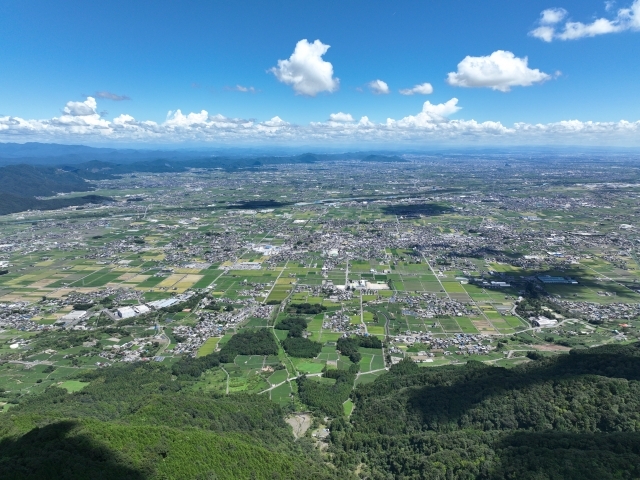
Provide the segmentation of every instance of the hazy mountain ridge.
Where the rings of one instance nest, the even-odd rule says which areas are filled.
[[[21,197],[9,194],[3,193],[0,196],[0,215],[5,215],[13,213],[17,213],[28,210],[54,210],[74,206],[79,206],[89,204],[99,204],[111,201],[111,199],[107,197],[96,195],[89,195],[77,197],[67,197],[44,200],[31,197]]]
[[[10,161],[17,164],[10,164],[0,168],[0,214],[8,214],[33,209],[47,210],[88,203],[103,202],[104,198],[79,197],[44,201],[32,197],[48,197],[59,193],[80,192],[95,190],[92,181],[116,178],[114,176],[136,173],[159,173],[184,172],[190,169],[223,169],[228,171],[284,164],[308,164],[333,161],[344,157],[329,155],[317,155],[310,153],[293,156],[231,157],[202,156],[199,152],[196,157],[189,158],[193,151],[180,158],[153,158],[137,161],[107,161],[89,158],[94,157],[96,152],[110,159],[116,156],[127,156],[131,151],[120,151],[112,149],[94,149],[90,147],[40,144],[0,144],[0,158],[8,153],[14,156]],[[403,162],[402,158],[396,156],[390,157],[379,155],[355,155],[355,160],[366,162]],[[19,157],[25,155],[39,154],[40,163],[26,164],[35,157]],[[71,153],[76,161],[81,158],[86,161],[66,163]],[[157,156],[163,152],[145,152],[144,155]],[[52,157],[52,153],[59,153],[60,157]],[[177,152],[165,152],[173,155]],[[54,161],[61,163],[50,164]]]

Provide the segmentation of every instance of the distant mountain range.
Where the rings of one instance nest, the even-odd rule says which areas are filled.
[[[318,159],[365,160],[369,157],[379,157],[378,162],[390,158],[436,156],[509,156],[540,157],[552,155],[589,156],[631,155],[635,157],[640,153],[640,148],[624,148],[581,146],[521,146],[489,147],[485,146],[453,148],[440,146],[418,149],[411,148],[347,152],[334,150],[329,144],[326,148],[306,146],[259,148],[261,147],[208,147],[163,149],[90,147],[90,146],[31,142],[23,144],[13,143],[0,143],[0,166],[19,163],[56,165],[85,163],[92,160],[116,163],[127,163],[158,160],[181,161],[189,159],[202,159],[225,158],[233,159],[292,158],[301,157],[311,150]]]
[[[308,164],[338,161],[356,161],[366,163],[395,162],[406,162],[425,157],[470,160],[478,158],[514,161],[543,161],[550,158],[582,161],[587,157],[591,162],[605,156],[618,156],[622,158],[634,158],[638,155],[631,149],[615,149],[567,147],[520,147],[498,149],[484,148],[452,150],[434,150],[430,153],[407,152],[401,156],[392,152],[363,152],[286,154],[295,150],[260,150],[256,148],[214,149],[202,148],[167,150],[99,148],[80,145],[70,145],[39,143],[0,143],[0,214],[12,213],[35,208],[41,209],[60,208],[51,200],[38,200],[33,197],[46,197],[61,193],[93,191],[92,180],[109,179],[119,175],[140,172],[160,173],[183,172],[193,168],[217,168],[231,171],[239,169],[250,169],[279,164]],[[64,202],[75,202],[86,203],[85,197],[68,198]]]
[[[308,153],[289,156],[218,156],[200,151],[176,151],[120,150],[108,148],[96,148],[78,145],[67,145],[32,143],[20,144],[0,144],[0,166],[0,184],[0,215],[33,209],[46,210],[105,201],[103,197],[91,196],[46,200],[34,198],[54,196],[59,193],[84,192],[95,189],[89,181],[113,178],[118,175],[140,172],[162,173],[186,171],[191,168],[235,170],[281,164],[308,164],[341,160],[350,160],[368,162],[405,162],[402,157],[362,153],[332,154],[319,155]]]
[[[12,143],[0,143],[0,165],[9,165],[18,163],[48,165],[70,165],[84,163],[91,161],[100,161],[121,164],[125,163],[146,162],[159,160],[177,162],[183,162],[187,160],[198,160],[202,163],[217,162],[224,158],[223,163],[238,162],[245,163],[248,159],[273,163],[273,159],[285,159],[290,162],[306,163],[304,159],[313,161],[338,159],[353,160],[360,160],[369,157],[378,157],[380,162],[392,157],[395,161],[403,161],[399,156],[382,152],[354,152],[310,154],[289,149],[282,150],[236,149],[177,149],[171,150],[98,148],[81,145],[67,145],[30,142],[22,144]],[[312,160],[308,155],[314,156]]]
[[[100,155],[117,153],[118,149],[106,148],[97,148],[80,145],[68,145],[31,142],[23,144],[11,143],[4,143],[0,144],[0,158],[30,158],[57,157],[69,155],[91,155],[96,154]]]

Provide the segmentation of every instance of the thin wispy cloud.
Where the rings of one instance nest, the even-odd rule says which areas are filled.
[[[255,93],[258,91],[252,86],[247,87],[237,84],[239,85],[237,85],[233,87],[225,87],[225,90],[230,91],[232,91],[244,93]]]
[[[111,92],[105,91],[99,91],[94,94],[94,97],[104,99],[115,101],[124,101],[131,100],[130,96],[124,95],[119,95]]]

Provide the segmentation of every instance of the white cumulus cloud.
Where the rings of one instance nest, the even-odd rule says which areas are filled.
[[[281,82],[292,86],[295,92],[303,95],[314,96],[321,92],[333,92],[337,90],[339,85],[339,79],[334,77],[332,64],[322,59],[323,56],[331,46],[323,44],[319,39],[310,44],[305,38],[298,42],[292,55],[287,60],[278,60],[278,65],[269,70]]]
[[[462,108],[458,106],[458,98],[453,98],[448,101],[444,103],[435,105],[430,103],[429,101],[426,101],[423,106],[423,112],[433,117],[442,118],[447,117],[457,112]]]
[[[88,97],[84,102],[79,102],[69,101],[66,105],[63,110],[65,114],[73,116],[85,116],[98,114],[96,113],[97,103],[94,97]]]
[[[555,25],[560,22],[566,17],[568,12],[562,8],[552,8],[542,11],[541,13],[539,21],[540,26],[528,33],[531,34],[530,35],[541,39],[548,42],[552,40],[555,33]]]
[[[415,94],[428,95],[433,93],[433,86],[429,83],[425,83],[419,84],[411,88],[402,89],[398,92],[403,95],[413,95]]]
[[[387,83],[379,79],[374,80],[368,83],[368,86],[372,92],[372,93],[377,94],[389,94],[390,90]]]
[[[432,127],[437,124],[441,124],[449,122],[448,117],[462,109],[458,105],[458,98],[453,98],[446,102],[439,104],[433,104],[427,100],[424,104],[421,112],[414,116],[407,116],[397,121],[390,119],[387,120],[387,124],[393,125],[395,124],[401,127]]]
[[[529,32],[529,35],[550,43],[553,39],[566,40],[571,40],[631,30],[640,30],[640,0],[636,0],[628,7],[619,9],[613,18],[598,18],[589,23],[566,21],[564,25],[560,25],[567,15],[566,9],[549,9],[542,12],[538,27]],[[612,10],[612,3],[606,2],[606,11]]]
[[[458,65],[457,72],[450,72],[446,80],[451,86],[468,87],[484,87],[506,92],[515,86],[528,86],[548,80],[551,76],[537,69],[529,69],[528,64],[528,57],[520,58],[508,51],[498,50],[487,56],[474,57],[470,56],[465,57]]]
[[[544,10],[541,15],[540,23],[548,25],[557,23],[562,21],[566,17],[568,12],[562,8],[552,8]]]
[[[206,111],[184,113],[180,110],[170,111],[163,123],[136,119],[125,112],[111,120],[100,118],[94,98],[90,97],[83,102],[68,102],[61,116],[48,119],[32,120],[11,116],[0,116],[0,141],[23,141],[105,143],[187,144],[196,142],[217,145],[275,144],[284,145],[300,144],[325,146],[329,144],[362,145],[421,145],[444,144],[529,145],[544,144],[640,146],[640,121],[601,122],[572,119],[546,124],[517,123],[510,126],[504,125],[499,121],[480,121],[450,118],[462,110],[456,97],[441,103],[424,102],[419,113],[377,123],[364,115],[358,122],[348,113],[339,112],[330,115],[328,120],[304,125],[290,123],[277,116],[265,121],[258,121],[212,114]]]
[[[546,25],[542,25],[529,32],[529,35],[543,40],[550,43],[553,39],[555,34],[555,27]]]
[[[263,125],[269,127],[283,127],[289,125],[289,123],[283,120],[278,116],[276,116],[271,119],[267,121],[263,122]]]
[[[334,113],[330,114],[329,119],[330,121],[335,122],[353,122],[354,120],[351,114],[340,112],[336,113]]]

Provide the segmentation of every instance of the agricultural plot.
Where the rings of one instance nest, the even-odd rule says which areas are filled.
[[[277,385],[281,383],[286,381],[288,377],[288,374],[286,370],[276,370],[268,379],[269,383],[273,385]]]
[[[220,339],[219,337],[212,337],[207,339],[198,350],[197,355],[199,357],[208,355],[214,352]]]
[[[269,391],[269,395],[271,400],[280,405],[283,406],[291,403],[293,394],[290,383],[287,382]]]

